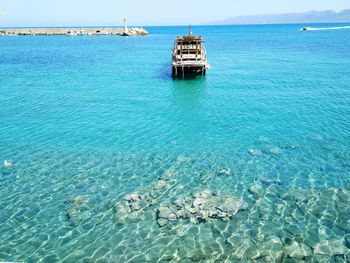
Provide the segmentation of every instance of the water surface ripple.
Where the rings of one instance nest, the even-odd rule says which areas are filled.
[[[16,164],[10,168],[0,167],[0,261],[49,262],[350,262],[350,30],[304,32],[299,30],[303,25],[275,25],[270,26],[194,27],[194,33],[205,36],[209,61],[212,66],[206,77],[184,80],[173,80],[170,75],[171,46],[176,35],[187,32],[185,27],[147,28],[153,35],[139,38],[104,37],[0,37],[0,161],[8,160]]]

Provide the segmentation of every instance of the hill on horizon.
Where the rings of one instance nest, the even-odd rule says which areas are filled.
[[[247,16],[240,16],[234,17],[219,21],[212,22],[209,24],[216,25],[223,25],[246,24],[272,24],[307,23],[333,23],[350,22],[350,9],[347,9],[340,12],[336,12],[332,10],[320,11],[311,11],[298,13],[276,14],[255,15]]]

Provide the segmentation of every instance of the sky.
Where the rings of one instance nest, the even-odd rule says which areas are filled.
[[[178,0],[174,1],[164,0],[53,0],[0,0],[0,27],[21,26],[100,26],[104,25],[113,26],[118,26],[123,24],[123,18],[127,18],[130,25],[146,26],[159,25],[173,25],[204,24],[207,22],[217,21],[236,16],[298,12],[317,10],[321,11],[326,10],[333,10],[338,11],[350,8],[350,0]]]

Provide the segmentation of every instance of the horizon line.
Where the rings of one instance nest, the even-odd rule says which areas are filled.
[[[340,21],[338,22],[312,22],[290,23],[282,23],[284,22],[278,23],[250,23],[222,24],[194,24],[172,25],[132,25],[128,26],[129,28],[142,27],[187,27],[190,25],[193,27],[204,27],[211,26],[209,27],[224,26],[240,26],[273,25],[292,25],[313,24],[340,24],[338,23],[350,24],[350,21]],[[2,29],[9,28],[7,29],[16,28],[92,28],[96,27],[101,28],[123,28],[123,26],[121,25],[113,26],[115,25],[99,25],[83,26],[73,25],[71,26],[10,26],[0,27]]]

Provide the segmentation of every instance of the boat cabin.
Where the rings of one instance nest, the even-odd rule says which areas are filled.
[[[173,77],[183,77],[183,78],[187,75],[205,75],[208,67],[206,56],[206,51],[203,38],[200,36],[193,36],[190,26],[188,36],[178,36],[175,41],[172,54],[172,73]]]

